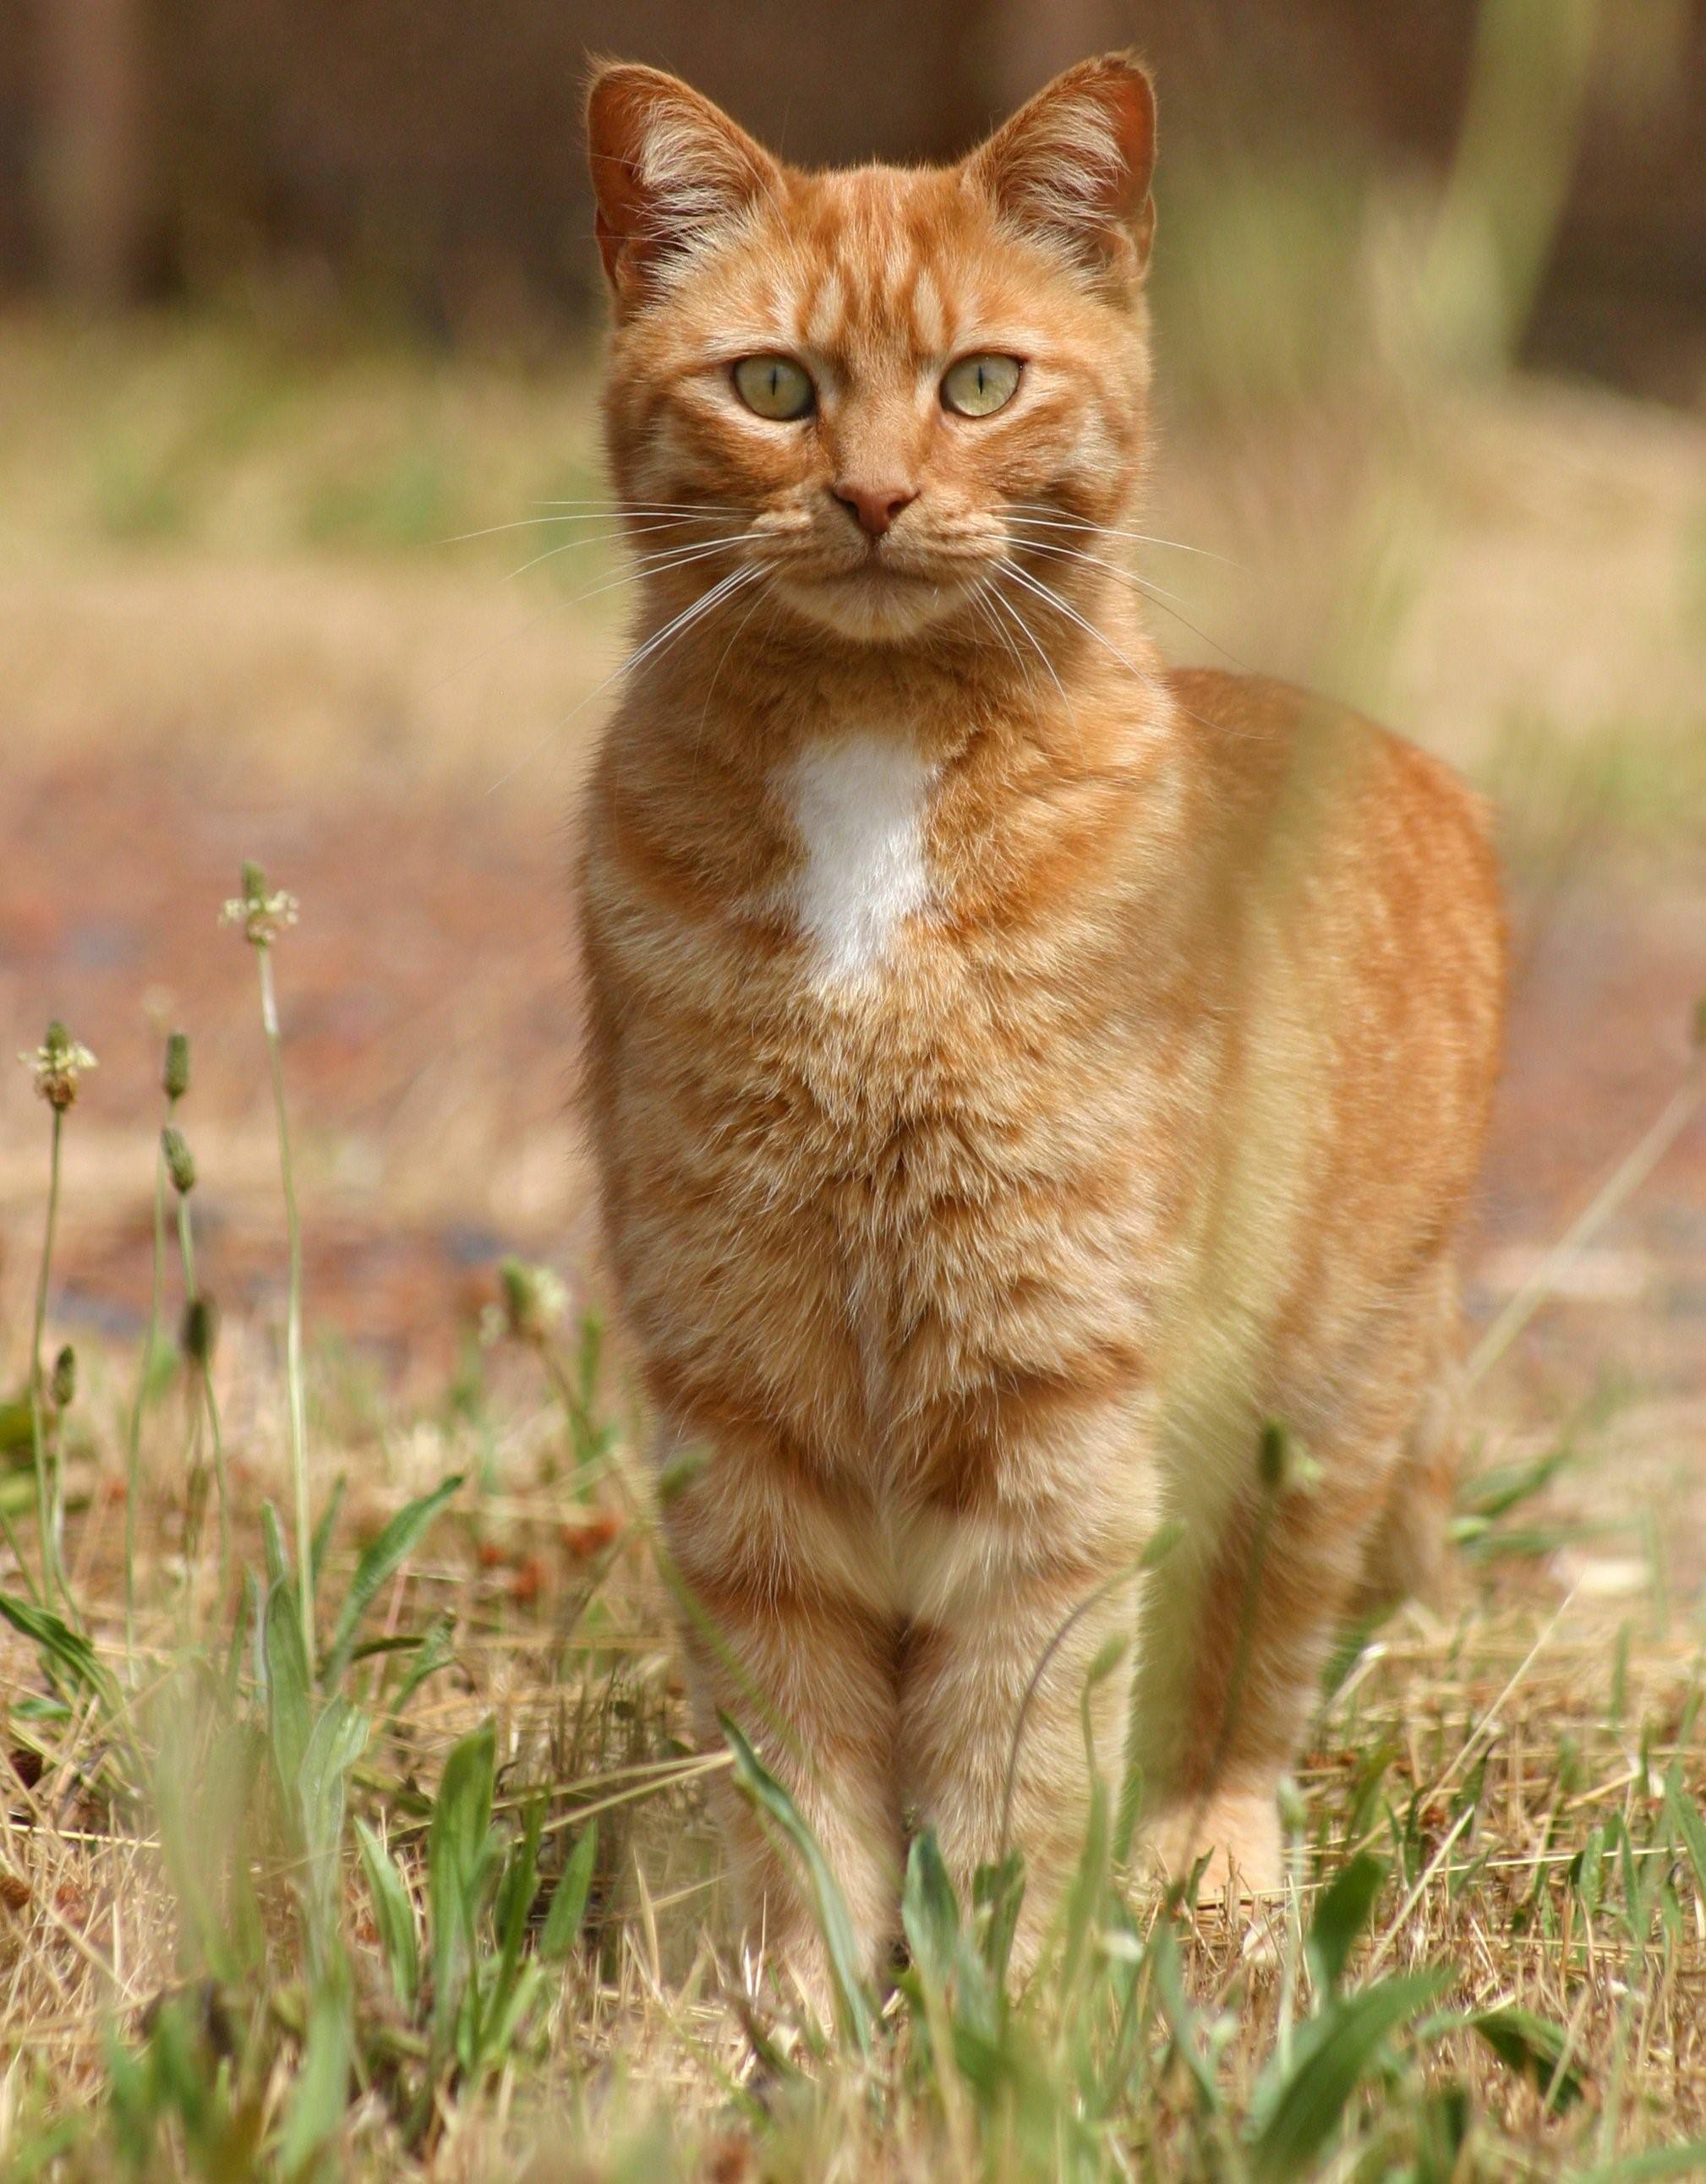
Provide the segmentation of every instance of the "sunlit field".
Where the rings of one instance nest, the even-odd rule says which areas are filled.
[[[815,1850],[756,1749],[689,1740],[638,1393],[606,1301],[574,1111],[577,1006],[571,895],[577,788],[620,664],[631,593],[596,460],[595,359],[566,343],[453,362],[266,312],[92,327],[17,317],[0,327],[0,1016],[10,1052],[0,1104],[0,2173],[24,2176],[917,2180],[1651,2178],[1706,2171],[1706,422],[1474,355],[1456,287],[1409,281],[1402,205],[1356,220],[1304,183],[1257,213],[1179,203],[1157,296],[1162,404],[1151,529],[1130,567],[1174,658],[1267,668],[1363,704],[1461,766],[1493,801],[1510,890],[1517,983],[1508,1069],[1469,1257],[1471,1454],[1457,1511],[1454,1596],[1346,1638],[1287,1801],[1288,1884],[1248,1929],[1213,1898],[1158,1900],[1132,1873],[1130,1785],[1106,1783],[1046,1965],[1023,1993],[1001,1978],[1020,1871],[995,1869],[961,1903],[921,1836],[906,1883],[906,1961],[886,1997],[845,1974],[827,2026],[733,1956],[705,1787],[728,1769],[812,1870]],[[1260,289],[1275,221],[1288,239],[1285,282]]]

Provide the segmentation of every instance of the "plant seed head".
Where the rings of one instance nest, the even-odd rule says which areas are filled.
[[[183,1098],[187,1091],[190,1079],[190,1056],[187,1035],[182,1030],[175,1030],[169,1035],[166,1044],[162,1083],[167,1098],[175,1102]]]
[[[280,933],[297,922],[298,905],[297,898],[286,890],[269,890],[264,869],[251,861],[242,866],[240,882],[242,893],[224,904],[220,922],[242,927],[248,943],[261,949],[269,946]]]
[[[1269,1493],[1281,1492],[1287,1483],[1291,1469],[1290,1437],[1283,1424],[1271,1418],[1263,1424],[1258,1450],[1258,1474],[1263,1490]]]
[[[217,1336],[217,1310],[212,1297],[203,1295],[188,1301],[185,1307],[181,1325],[181,1347],[189,1362],[204,1368],[211,1361]]]
[[[197,1174],[193,1156],[181,1132],[170,1124],[162,1130],[161,1148],[167,1170],[174,1187],[180,1195],[186,1195],[195,1187]]]
[[[19,1059],[34,1073],[36,1092],[58,1112],[64,1112],[76,1099],[80,1073],[98,1066],[94,1054],[70,1038],[63,1023],[55,1019],[48,1023],[42,1046],[33,1052],[20,1053]]]
[[[553,1270],[510,1256],[502,1260],[498,1269],[501,1297],[502,1333],[535,1346],[543,1343],[562,1318],[569,1300],[563,1283]]]
[[[70,1345],[64,1345],[57,1353],[52,1372],[50,1387],[53,1401],[56,1408],[62,1412],[69,1407],[75,1399],[77,1377],[75,1351]]]

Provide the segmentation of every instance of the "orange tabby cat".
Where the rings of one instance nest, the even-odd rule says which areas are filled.
[[[780,164],[680,81],[633,65],[598,73],[588,117],[599,238],[615,302],[605,405],[610,462],[644,560],[641,642],[595,771],[584,860],[590,1100],[610,1252],[659,1418],[658,1462],[700,1450],[664,1507],[701,1721],[726,1708],[759,1741],[826,1847],[873,1972],[891,1946],[906,1828],[930,1824],[962,1883],[1012,1836],[1029,1872],[1019,1958],[1034,1959],[1084,1824],[1086,1671],[1115,1635],[1136,1633],[1128,1663],[1090,1693],[1100,1767],[1117,1774],[1128,1722],[1155,1857],[1174,1867],[1212,1847],[1216,1878],[1260,1892],[1280,1878],[1275,1788],[1308,1719],[1324,1651],[1346,1611],[1423,1573],[1435,1557],[1452,1476],[1452,1235],[1475,1173],[1500,1033],[1503,943],[1495,876],[1472,800],[1441,765],[1368,723],[1263,679],[1164,667],[1118,562],[1146,465],[1152,95],[1137,61],[1116,54],[1069,70],[958,167],[804,174]],[[821,1997],[824,1970],[791,1864],[732,1797],[725,1816],[750,1931]],[[1277,1484],[1258,1460],[1265,1421],[1284,1421],[1301,1456]],[[1170,1518],[1178,1543],[1140,1578],[1142,1551]]]

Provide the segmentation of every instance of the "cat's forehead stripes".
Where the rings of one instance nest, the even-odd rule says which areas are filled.
[[[839,348],[844,334],[847,315],[847,297],[843,271],[839,264],[831,264],[795,300],[795,316],[801,346],[826,354]]]
[[[939,177],[874,168],[807,179],[787,213],[794,287],[791,300],[795,335],[801,345],[822,354],[901,350],[924,359],[942,357],[956,341],[968,302],[976,309],[981,287],[974,259],[956,232],[956,202]]]

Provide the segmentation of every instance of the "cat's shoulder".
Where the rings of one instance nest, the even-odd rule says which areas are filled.
[[[1320,738],[1385,754],[1402,749],[1430,766],[1424,754],[1350,705],[1270,675],[1192,666],[1170,668],[1165,677],[1176,710],[1206,755],[1253,773],[1288,765],[1300,746]]]
[[[1446,761],[1348,705],[1273,676],[1187,666],[1168,671],[1167,685],[1182,731],[1190,738],[1204,769],[1216,777],[1228,804],[1263,805],[1296,781],[1311,760],[1340,760],[1337,768],[1322,764],[1318,771],[1341,785],[1349,800],[1398,801],[1445,824],[1482,836],[1486,829],[1482,801]]]

